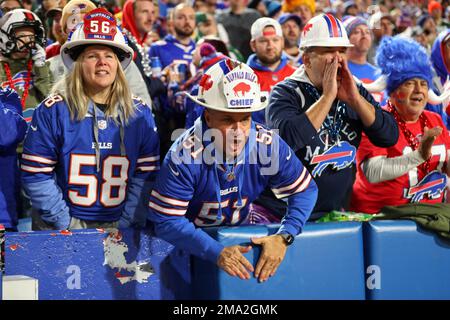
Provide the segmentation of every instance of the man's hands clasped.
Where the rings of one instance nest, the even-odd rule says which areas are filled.
[[[231,276],[237,276],[242,279],[250,279],[250,273],[254,272],[254,276],[262,283],[275,274],[286,253],[287,247],[283,238],[277,234],[259,238],[252,238],[252,244],[261,246],[262,250],[255,270],[251,263],[245,258],[243,254],[247,253],[252,249],[251,245],[245,247],[237,245],[224,248],[220,254],[217,263],[217,265]]]

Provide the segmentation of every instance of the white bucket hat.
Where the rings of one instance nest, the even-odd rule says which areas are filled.
[[[346,30],[342,22],[330,14],[322,14],[311,18],[302,31],[302,37],[300,47],[300,49],[311,47],[353,47],[348,38]]]
[[[188,93],[185,94],[195,102],[207,108],[220,111],[236,113],[255,112],[264,109],[268,103],[268,96],[261,92],[257,76],[250,67],[243,63],[229,59],[224,59],[208,69],[201,79],[199,85],[199,91],[197,96],[193,96]]]
[[[80,51],[82,50],[76,50],[86,47],[86,45],[103,45],[108,46],[114,49],[121,63],[123,70],[129,65],[132,60],[134,52],[127,44],[127,42],[120,28],[117,26],[115,18],[106,10],[101,7],[90,12],[84,16],[83,22],[78,24],[75,28],[69,35],[67,42],[61,47],[61,55],[64,65],[70,70]]]

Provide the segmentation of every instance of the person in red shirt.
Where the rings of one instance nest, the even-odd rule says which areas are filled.
[[[386,89],[389,96],[387,108],[393,115],[398,125],[400,133],[398,141],[394,146],[387,148],[376,147],[364,135],[357,152],[357,176],[354,184],[350,210],[373,214],[380,212],[384,206],[393,206],[411,203],[438,203],[444,201],[448,175],[450,171],[447,152],[450,147],[450,140],[449,133],[439,115],[424,109],[427,102],[433,102],[429,95],[432,82],[432,71],[429,59],[424,48],[414,41],[407,39],[386,37],[382,41],[377,53],[377,63],[381,68]]]
[[[251,48],[254,53],[248,59],[247,63],[253,70],[258,77],[258,81],[260,85],[261,91],[265,93],[268,97],[273,86],[292,74],[297,69],[288,63],[288,57],[283,53],[284,43],[281,25],[276,20],[266,17],[256,19],[251,28],[251,33],[252,39],[250,43]],[[260,123],[265,124],[265,110],[256,112],[252,116],[253,120]]]

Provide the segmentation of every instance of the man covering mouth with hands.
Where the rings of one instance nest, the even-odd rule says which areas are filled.
[[[318,200],[309,220],[314,220],[331,211],[346,209],[355,174],[355,154],[364,132],[375,145],[385,147],[395,144],[398,138],[398,128],[392,115],[382,110],[372,97],[352,75],[348,67],[346,54],[347,48],[352,46],[341,21],[329,14],[322,14],[313,18],[304,26],[301,45],[303,65],[290,77],[281,82],[273,88],[267,112],[267,123],[270,127],[279,129],[280,135],[290,146],[315,179],[319,189]],[[257,201],[270,210],[281,211],[285,204],[275,199],[268,191]]]

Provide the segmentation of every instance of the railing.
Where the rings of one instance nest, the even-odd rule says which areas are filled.
[[[432,233],[424,231],[410,221],[378,221],[366,223],[352,222],[308,224],[290,248],[275,276],[264,283],[258,283],[256,279],[242,280],[229,276],[212,264],[190,256],[152,235],[151,229],[137,230],[126,229],[115,232],[100,230],[83,230],[68,232],[30,232],[6,233],[5,251],[6,275],[25,275],[39,280],[39,299],[258,299],[450,299],[450,244],[442,240]],[[245,226],[239,227],[209,229],[210,235],[225,245],[248,244],[251,237],[267,235],[276,232],[276,226]],[[255,266],[260,250],[256,247],[244,256]]]

